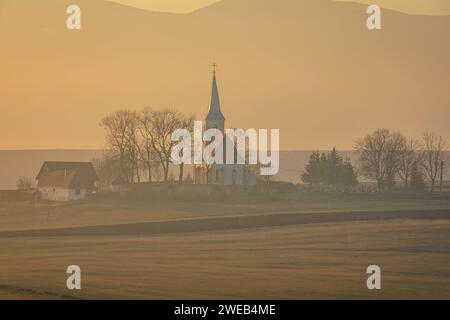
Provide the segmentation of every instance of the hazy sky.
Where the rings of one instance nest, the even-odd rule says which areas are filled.
[[[184,15],[153,14],[105,1],[82,0],[84,21],[81,32],[68,30],[64,22],[67,6],[72,0],[0,1],[0,35],[2,46],[0,57],[0,149],[97,149],[105,146],[105,131],[98,123],[108,114],[122,108],[130,109],[172,107],[202,120],[206,113],[211,84],[211,62],[218,62],[218,82],[222,106],[228,128],[277,128],[281,129],[280,146],[282,150],[341,149],[352,149],[356,139],[377,128],[398,130],[411,137],[420,138],[423,131],[434,131],[450,142],[450,91],[450,18],[433,18],[392,12],[383,16],[383,30],[374,33],[366,28],[366,6],[315,0],[228,0],[217,10],[205,10],[204,14]],[[184,10],[188,10],[187,3],[202,5],[212,0],[182,0]],[[179,0],[153,0],[168,4]],[[260,4],[260,10],[255,10],[255,3]]]
[[[371,4],[378,4],[386,8],[390,8],[409,13],[416,14],[445,15],[450,15],[450,0],[352,0],[355,2],[359,2]],[[149,10],[158,11],[188,12],[221,0],[110,0],[117,2],[142,8]],[[336,0],[339,1],[349,1],[347,0]]]
[[[149,10],[156,11],[167,11],[183,13],[192,11],[199,8],[206,6],[220,0],[108,0],[111,1],[116,2],[137,7]]]

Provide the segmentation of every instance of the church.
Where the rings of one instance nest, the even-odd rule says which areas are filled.
[[[206,165],[208,164],[196,165],[194,168],[194,184],[228,185],[255,185],[257,181],[255,174],[251,172],[248,166],[244,164],[237,164],[236,160],[234,164],[218,164]],[[225,118],[221,111],[219,95],[216,77],[216,66],[214,63],[213,68],[213,74],[211,94],[208,111],[205,121],[205,125],[206,129],[217,129],[221,131],[225,138]],[[224,150],[223,155],[226,156],[226,144],[224,140],[223,146]]]

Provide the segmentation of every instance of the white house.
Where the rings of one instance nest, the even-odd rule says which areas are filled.
[[[87,195],[93,192],[95,188],[95,182],[99,179],[91,162],[68,162],[46,161],[42,166],[36,178],[40,197],[43,200],[60,201],[72,201],[85,199]]]
[[[209,167],[205,165],[198,165],[194,167],[194,184],[201,184],[232,185],[255,185],[257,181],[255,174],[250,171],[248,166],[244,164],[214,164]],[[225,118],[221,111],[219,95],[216,78],[215,64],[214,66],[212,84],[212,88],[208,113],[205,121],[206,129],[214,128],[220,130],[224,135],[225,131]],[[226,156],[226,143],[225,139],[223,144],[224,150],[223,155]]]

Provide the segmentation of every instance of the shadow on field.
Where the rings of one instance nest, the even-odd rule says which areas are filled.
[[[450,209],[443,209],[441,210],[418,210],[367,212],[368,211],[354,212],[312,213],[280,213],[246,216],[189,219],[172,221],[148,222],[136,223],[78,227],[50,229],[28,230],[6,231],[0,232],[0,237],[49,237],[72,236],[100,236],[123,235],[143,235],[200,232],[241,229],[286,226],[290,225],[345,222],[360,221],[376,221],[401,219],[426,220],[446,220],[450,219]]]

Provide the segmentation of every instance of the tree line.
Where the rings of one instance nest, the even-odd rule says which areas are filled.
[[[108,115],[102,119],[100,124],[106,130],[106,142],[107,152],[100,158],[94,161],[99,178],[102,184],[108,185],[118,180],[122,183],[139,183],[145,181],[150,182],[161,179],[165,182],[174,179],[170,170],[171,155],[176,142],[172,141],[171,137],[173,130],[185,128],[192,131],[194,117],[185,115],[174,109],[159,109],[145,108],[137,111],[123,109]],[[183,183],[183,165],[180,164],[178,182]]]
[[[330,153],[320,153],[320,151],[313,151],[301,177],[303,182],[310,185],[311,190],[320,191],[332,191],[347,192],[353,190],[356,186],[358,182],[357,178],[357,174],[349,159],[344,159],[334,147]]]
[[[434,133],[425,132],[420,140],[407,137],[399,132],[394,132],[388,129],[379,129],[356,140],[354,148],[359,157],[356,168],[335,149],[327,153],[316,151],[312,153],[301,177],[302,181],[307,184],[314,190],[347,192],[356,189],[359,176],[375,181],[378,192],[391,192],[400,181],[405,192],[423,192],[428,184],[432,194],[435,190],[437,185],[442,183],[447,144],[442,137]],[[177,180],[170,169],[172,151],[177,143],[170,138],[175,129],[186,129],[192,131],[193,127],[194,117],[185,115],[174,109],[159,109],[145,108],[141,110],[120,110],[104,117],[100,123],[106,132],[106,142],[107,152],[100,158],[93,160],[101,183],[107,188],[115,181],[122,183],[133,183],[159,181],[176,181],[183,183],[184,165],[179,165],[179,174]]]
[[[420,140],[406,137],[399,132],[393,132],[388,129],[379,129],[357,140],[354,148],[358,154],[358,170],[355,169],[348,159],[344,160],[342,156],[334,148],[329,154],[313,151],[301,177],[303,182],[309,184],[311,189],[323,191],[346,191],[353,190],[358,183],[358,174],[365,178],[376,182],[377,192],[391,192],[397,183],[401,183],[405,192],[425,192],[428,183],[431,193],[434,193],[438,182],[442,189],[447,144],[441,136],[431,132],[425,132]]]
[[[388,192],[392,191],[396,181],[402,181],[405,192],[412,191],[421,192],[425,190],[425,181],[428,181],[430,186],[430,192],[434,193],[438,180],[442,183],[445,160],[446,156],[445,152],[447,145],[443,138],[435,133],[429,132],[424,133],[421,140],[406,137],[399,132],[393,132],[388,129],[379,129],[362,138],[358,139],[355,146],[355,150],[359,152],[360,169],[363,176],[376,181],[378,191],[384,192]]]

